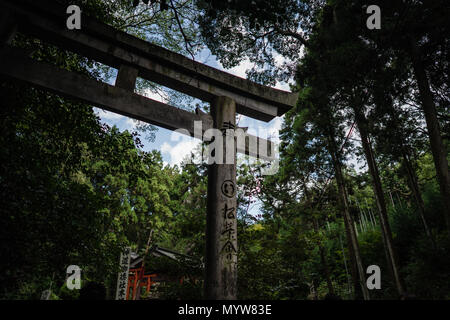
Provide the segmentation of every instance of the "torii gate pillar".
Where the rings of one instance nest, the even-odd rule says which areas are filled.
[[[214,123],[214,128],[220,129],[224,133],[223,140],[223,164],[209,164],[208,173],[207,216],[206,223],[206,250],[205,273],[205,298],[212,300],[236,300],[237,288],[237,223],[236,216],[237,212],[236,187],[236,150],[226,150],[226,145],[232,145],[235,149],[234,136],[236,113],[236,102],[229,97],[218,97],[211,105],[211,113]],[[226,136],[226,129],[233,129],[233,136]],[[231,151],[233,158],[232,164],[229,163]],[[227,139],[233,139],[231,144],[226,142]],[[228,152],[228,163],[224,162]]]

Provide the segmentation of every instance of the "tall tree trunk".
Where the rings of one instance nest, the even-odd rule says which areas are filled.
[[[341,235],[339,233],[339,241],[343,256],[344,267],[346,272],[347,284],[349,286],[347,286],[349,297],[351,293],[351,281],[349,277],[348,267],[343,244],[342,241]],[[354,280],[353,284],[358,283],[356,282],[358,281]],[[351,251],[349,251],[350,256],[351,255]],[[351,248],[351,243],[350,246]],[[355,269],[356,271],[356,268]],[[356,280],[356,277],[355,278]]]
[[[332,135],[329,140],[330,153],[332,157],[333,164],[335,171],[335,175],[341,197],[343,207],[344,215],[344,220],[347,226],[346,229],[348,233],[347,236],[350,238],[359,276],[359,281],[364,300],[370,300],[370,296],[366,283],[365,274],[360,252],[359,246],[355,231],[354,226],[353,220],[350,213],[347,195],[344,178],[343,178],[341,165],[337,150],[336,144]]]
[[[325,276],[329,293],[334,296],[334,289],[330,274],[329,268],[328,266],[328,262],[326,258],[324,247],[322,241],[320,241],[319,246],[319,250],[322,266],[323,264],[323,269]],[[315,231],[317,233],[319,233],[319,225],[318,220],[317,218],[313,218],[313,222]]]
[[[412,164],[412,160],[410,158],[410,148],[404,143],[405,139],[401,129],[401,126],[399,118],[393,107],[389,109],[389,114],[393,120],[394,130],[400,135],[400,139],[399,145],[405,168],[406,168],[408,180],[411,192],[413,193],[414,199],[416,203],[423,226],[427,236],[432,244],[433,248],[436,249],[436,245],[433,237],[428,225],[425,215],[425,208],[421,192],[419,187],[418,180],[417,176]],[[391,199],[393,203],[393,201],[391,193]]]
[[[387,210],[383,191],[378,169],[368,137],[367,122],[361,110],[356,107],[354,108],[356,123],[361,137],[361,141],[369,169],[370,174],[372,178],[373,187],[380,220],[380,224],[386,250],[388,254],[388,262],[391,268],[397,290],[400,297],[405,297],[405,292],[403,282],[400,276],[399,271],[397,254],[393,244],[392,234],[388,220]]]
[[[422,196],[419,188],[417,176],[413,167],[412,166],[410,158],[406,149],[406,146],[402,145],[402,153],[403,161],[407,171],[407,174],[411,190],[414,196],[415,201],[419,211],[419,214],[427,236],[432,244],[433,248],[436,249],[436,244],[434,240],[433,236],[429,228],[425,215],[425,208]]]
[[[346,234],[347,246],[349,254],[350,264],[351,268],[351,272],[353,287],[354,299],[358,300],[362,297],[362,291],[359,280],[358,266],[356,260],[355,255],[356,257],[355,251],[353,248],[352,237],[351,239],[350,232],[351,234],[349,223],[346,217],[346,215],[344,215],[344,223]]]
[[[355,228],[355,224],[352,224],[353,227],[350,226],[347,218],[344,213],[344,224],[346,235],[347,248],[348,248],[350,263],[353,288],[354,299],[357,300],[363,298],[362,291],[361,287],[359,283],[359,276],[357,263],[355,257],[356,255],[354,250],[351,235],[350,237],[351,232],[350,228]],[[355,230],[356,236],[358,231]],[[340,203],[343,203],[342,199]]]
[[[328,263],[324,250],[324,247],[322,241],[320,241],[318,247],[319,245],[319,251],[325,277],[327,284],[328,290],[330,294],[334,295],[334,289],[331,278],[329,270]],[[304,193],[306,197],[307,201],[307,202],[311,204],[310,207],[312,214],[314,214],[314,208],[312,204],[312,200],[308,191],[308,190],[305,183],[304,186]],[[319,223],[317,218],[313,216],[313,223],[314,229],[317,234],[319,233]]]
[[[410,37],[410,51],[413,68],[419,91],[428,131],[429,138],[437,176],[440,187],[441,196],[443,201],[445,220],[446,221],[448,230],[450,231],[450,178],[446,147],[444,145],[440,131],[440,127],[434,102],[429,82],[422,60],[420,50],[415,40]]]

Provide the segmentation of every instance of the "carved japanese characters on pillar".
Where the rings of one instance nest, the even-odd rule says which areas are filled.
[[[222,148],[222,157],[215,157],[216,163],[210,164],[209,171],[207,230],[207,258],[205,294],[207,299],[236,299],[237,267],[237,224],[236,220],[237,208],[236,195],[237,191],[236,182],[236,157],[235,128],[236,104],[231,98],[219,97],[212,106],[212,114],[215,127],[223,137],[221,146],[215,144],[215,148]],[[216,151],[216,155],[221,153]]]
[[[231,268],[230,270],[236,266],[232,264],[236,262],[233,259],[237,252],[236,247],[233,243],[237,240],[236,237],[236,208],[233,207],[229,208],[226,203],[223,209],[223,222],[221,236],[221,254],[225,256],[225,259],[227,263],[226,266]]]

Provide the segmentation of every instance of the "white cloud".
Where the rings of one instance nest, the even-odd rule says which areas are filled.
[[[107,123],[110,125],[115,125],[119,126],[124,130],[128,130],[130,131],[135,130],[138,123],[138,121],[128,117],[112,112],[107,111],[99,108],[94,108],[94,112],[99,116],[100,116],[102,122]]]
[[[136,120],[131,118],[127,118],[125,122],[125,128],[129,130],[130,131],[131,131],[135,130],[137,125],[140,122]]]
[[[223,70],[236,76],[243,77],[241,78],[246,78],[246,71],[252,68],[254,65],[255,64],[251,63],[249,59],[244,59],[246,60],[242,61],[239,65],[234,67],[230,69],[224,69],[221,65],[222,70]]]
[[[167,103],[169,100],[167,93],[161,90],[160,90],[157,92],[155,92],[149,89],[148,89],[143,92],[143,94],[144,96],[153,100],[155,100],[163,103]]]
[[[280,117],[277,117],[271,121],[271,125],[269,122],[270,127],[266,129],[268,133],[268,137],[272,137],[272,141],[274,141],[278,143],[280,142],[279,136],[279,132],[281,129],[284,117],[284,116]]]
[[[199,141],[193,138],[179,134],[180,133],[173,133],[171,136],[171,143],[165,142],[163,143],[160,148],[161,153],[170,156],[169,164],[173,166],[173,165],[177,165],[181,164],[185,157],[189,155],[198,145]]]
[[[94,108],[94,112],[101,117],[102,120],[106,120],[119,121],[123,119],[124,119],[128,118],[126,117],[116,113],[105,110],[98,108]]]
[[[290,91],[290,88],[288,83],[282,82],[278,82],[278,80],[275,86],[276,89],[287,91]]]

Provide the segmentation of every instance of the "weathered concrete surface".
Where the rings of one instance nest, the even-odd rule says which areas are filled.
[[[76,73],[63,70],[45,63],[35,61],[29,58],[20,50],[7,47],[0,50],[0,74],[29,83],[42,88],[47,89],[62,95],[81,100],[104,109],[150,123],[171,130],[186,129],[190,136],[194,136],[194,121],[202,121],[202,133],[213,127],[213,121],[210,115],[202,113],[196,114],[132,93],[134,73],[130,69],[122,74],[128,75],[124,89],[106,84]],[[258,153],[259,148],[250,148],[249,141],[255,140],[257,145],[262,144],[271,144],[272,142],[247,134],[246,146],[238,145],[237,152],[268,160],[273,160],[274,155],[265,156]]]
[[[147,122],[171,130],[184,129],[193,135],[194,131],[194,121],[202,121],[204,130],[213,127],[212,118],[208,115],[199,115],[135,94],[128,90],[109,85],[89,78],[83,75],[54,67],[45,63],[35,61],[24,56],[19,49],[3,48],[0,52],[0,74],[8,76],[57,93],[62,95],[80,100],[107,110]]]
[[[296,94],[260,85],[247,80],[199,63],[180,55],[117,30],[84,15],[82,19],[82,30],[70,31],[65,28],[61,28],[61,20],[65,11],[53,3],[47,9],[46,0],[38,3],[27,0],[1,0],[0,3],[16,10],[26,18],[27,23],[21,25],[21,31],[37,36],[57,45],[64,47],[98,61],[117,68],[124,64],[128,64],[139,69],[141,77],[153,81],[203,100],[211,102],[219,96],[227,96],[233,98],[237,104],[237,112],[264,121],[269,121],[275,117],[283,114],[295,104],[297,98]],[[42,10],[42,14],[36,13]]]
[[[205,284],[205,298],[217,300],[231,300],[236,299],[237,289],[237,226],[236,213],[237,207],[236,194],[237,190],[236,181],[236,162],[233,164],[211,164],[208,168],[208,183],[206,239]],[[235,101],[227,97],[220,97],[211,105],[212,109],[211,111],[214,122],[214,127],[222,130],[235,125],[236,109]],[[226,157],[230,150],[226,150],[225,143],[223,145],[223,163],[225,163]],[[234,155],[234,161],[236,159],[234,150],[231,150]],[[231,138],[234,139],[234,133]]]
[[[135,87],[138,74],[138,70],[135,68],[126,65],[122,65],[119,69],[116,79],[115,84],[115,86],[130,91],[134,92]]]

